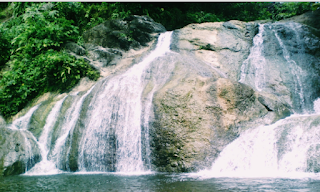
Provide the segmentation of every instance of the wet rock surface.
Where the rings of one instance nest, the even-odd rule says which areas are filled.
[[[293,23],[285,23],[265,24],[262,43],[263,49],[258,49],[260,59],[253,59],[249,56],[253,53],[254,38],[259,32],[260,26],[254,22],[228,21],[229,22],[191,24],[172,33],[171,52],[155,60],[147,70],[135,71],[140,74],[138,81],[145,86],[141,93],[141,119],[150,118],[147,123],[142,125],[142,141],[143,161],[149,164],[149,151],[152,170],[168,172],[189,172],[209,168],[224,148],[244,131],[248,129],[271,124],[296,112],[312,108],[312,101],[320,95],[319,40],[314,32],[317,28]],[[40,104],[30,119],[27,132],[5,128],[10,124],[0,119],[0,175],[22,174],[41,159],[40,151],[34,139],[38,140],[43,131],[46,120],[56,103],[66,96],[61,106],[57,119],[52,126],[50,134],[48,159],[56,160],[59,156],[59,161],[56,165],[58,169],[68,171],[78,171],[81,166],[88,167],[94,171],[97,167],[95,161],[103,171],[116,171],[118,139],[119,134],[116,129],[119,118],[123,118],[123,114],[113,109],[108,130],[101,131],[106,120],[99,124],[101,129],[91,133],[97,138],[106,138],[94,150],[106,152],[98,157],[88,151],[82,154],[83,162],[79,163],[82,142],[95,143],[89,139],[82,141],[82,137],[91,131],[85,131],[89,122],[99,114],[93,112],[92,100],[103,99],[112,94],[110,92],[97,96],[115,77],[141,61],[155,46],[156,39],[166,28],[145,16],[132,16],[122,20],[110,20],[87,31],[84,35],[85,44],[81,46],[71,42],[66,44],[65,49],[75,56],[85,59],[100,72],[104,79],[96,83],[83,79],[69,94],[47,94],[35,101],[34,105]],[[309,171],[319,172],[319,145],[310,146]],[[115,95],[112,99],[119,102],[114,108],[121,108],[121,103]],[[261,74],[258,64],[265,64]],[[96,115],[87,117],[88,111]],[[88,90],[95,85],[97,85],[89,94]],[[26,139],[32,149],[27,149]],[[248,65],[243,69],[244,62]],[[22,112],[16,118],[23,116]],[[64,130],[68,134],[64,137]],[[243,81],[238,81],[244,76]],[[64,144],[59,147],[59,142]]]
[[[257,33],[257,24],[237,21],[231,21],[222,23],[213,23],[191,24],[174,32],[173,37],[172,50],[179,53],[183,59],[175,59],[175,68],[169,81],[157,91],[153,101],[155,118],[151,132],[152,139],[153,163],[158,171],[181,172],[188,172],[208,168],[226,145],[238,137],[240,133],[248,128],[272,123],[291,114],[290,107],[276,97],[258,92],[253,87],[237,82],[240,77],[241,65],[248,56],[252,45],[252,39]]]
[[[16,175],[21,174],[32,168],[35,164],[41,160],[41,156],[38,147],[29,134],[22,135],[21,131],[8,129],[0,126],[0,176]],[[32,148],[31,155],[25,142],[25,139],[29,141]]]
[[[136,53],[133,50],[138,52],[144,48],[150,46],[150,43],[156,40],[160,33],[167,31],[164,26],[156,22],[148,16],[131,15],[123,19],[109,20],[86,31],[83,35],[84,45],[80,46],[74,43],[70,42],[64,45],[65,49],[78,58],[83,58],[88,61],[90,65],[96,69],[101,71],[103,77],[104,75],[104,71],[106,67],[118,64],[127,58],[135,57]]]

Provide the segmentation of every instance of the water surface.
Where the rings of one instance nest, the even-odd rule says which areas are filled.
[[[185,174],[163,174],[157,173],[145,175],[127,175],[103,173],[99,174],[76,174],[66,173],[66,174],[39,176],[25,176],[27,175],[12,176],[0,178],[0,191],[85,191],[133,191],[137,192],[142,191],[151,192],[179,191],[183,192],[194,191],[198,192],[207,191],[302,191],[317,191],[320,187],[320,183],[319,178],[315,177],[302,178],[298,179],[280,178],[216,178],[202,179],[191,177]]]

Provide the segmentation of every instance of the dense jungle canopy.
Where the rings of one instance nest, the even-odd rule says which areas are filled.
[[[268,20],[273,21],[286,18],[319,8],[319,3],[303,2],[280,2],[218,3],[171,3],[165,2],[143,3],[112,3],[54,2],[45,3],[37,2],[0,2],[0,9],[0,114],[6,118],[10,118],[27,105],[31,100],[48,91],[66,91],[73,87],[81,78],[86,76],[94,80],[99,79],[99,73],[84,60],[75,58],[67,53],[63,48],[64,43],[72,41],[82,45],[83,41],[82,36],[83,32],[109,19],[120,19],[132,15],[146,15],[165,26],[167,30],[177,29],[191,23],[214,22],[233,20],[251,21],[256,20]]]

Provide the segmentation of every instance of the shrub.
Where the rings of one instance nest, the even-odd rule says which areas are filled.
[[[100,75],[89,64],[82,59],[77,59],[63,51],[61,45],[68,41],[75,41],[79,39],[79,31],[78,27],[73,25],[74,20],[69,20],[60,15],[59,11],[52,9],[53,6],[47,3],[34,3],[26,7],[24,11],[19,11],[20,16],[16,17],[2,25],[1,29],[0,46],[0,50],[7,50],[9,54],[1,54],[1,64],[9,59],[9,55],[11,53],[10,59],[7,63],[9,70],[3,71],[0,81],[0,110],[3,116],[7,118],[15,114],[24,107],[29,101],[43,93],[49,91],[65,91],[73,87],[79,81],[81,77],[87,76],[91,79],[97,79]],[[18,4],[23,8],[25,5]]]

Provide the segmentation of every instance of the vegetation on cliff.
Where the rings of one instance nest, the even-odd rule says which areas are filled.
[[[190,23],[196,23],[222,21],[234,19],[246,21],[267,19],[277,20],[300,14],[318,7],[318,3],[302,2],[271,3],[273,2],[253,3],[141,3],[106,3],[56,2],[44,3],[36,2],[16,2],[12,3],[0,3],[0,54],[0,114],[7,118],[15,114],[27,105],[30,100],[47,91],[65,91],[73,87],[81,77],[87,76],[91,79],[97,79],[99,75],[86,61],[73,57],[64,51],[63,45],[68,42],[77,42],[80,46],[83,42],[82,33],[108,19],[124,18],[132,14],[147,15],[165,26],[169,30],[180,28]]]

